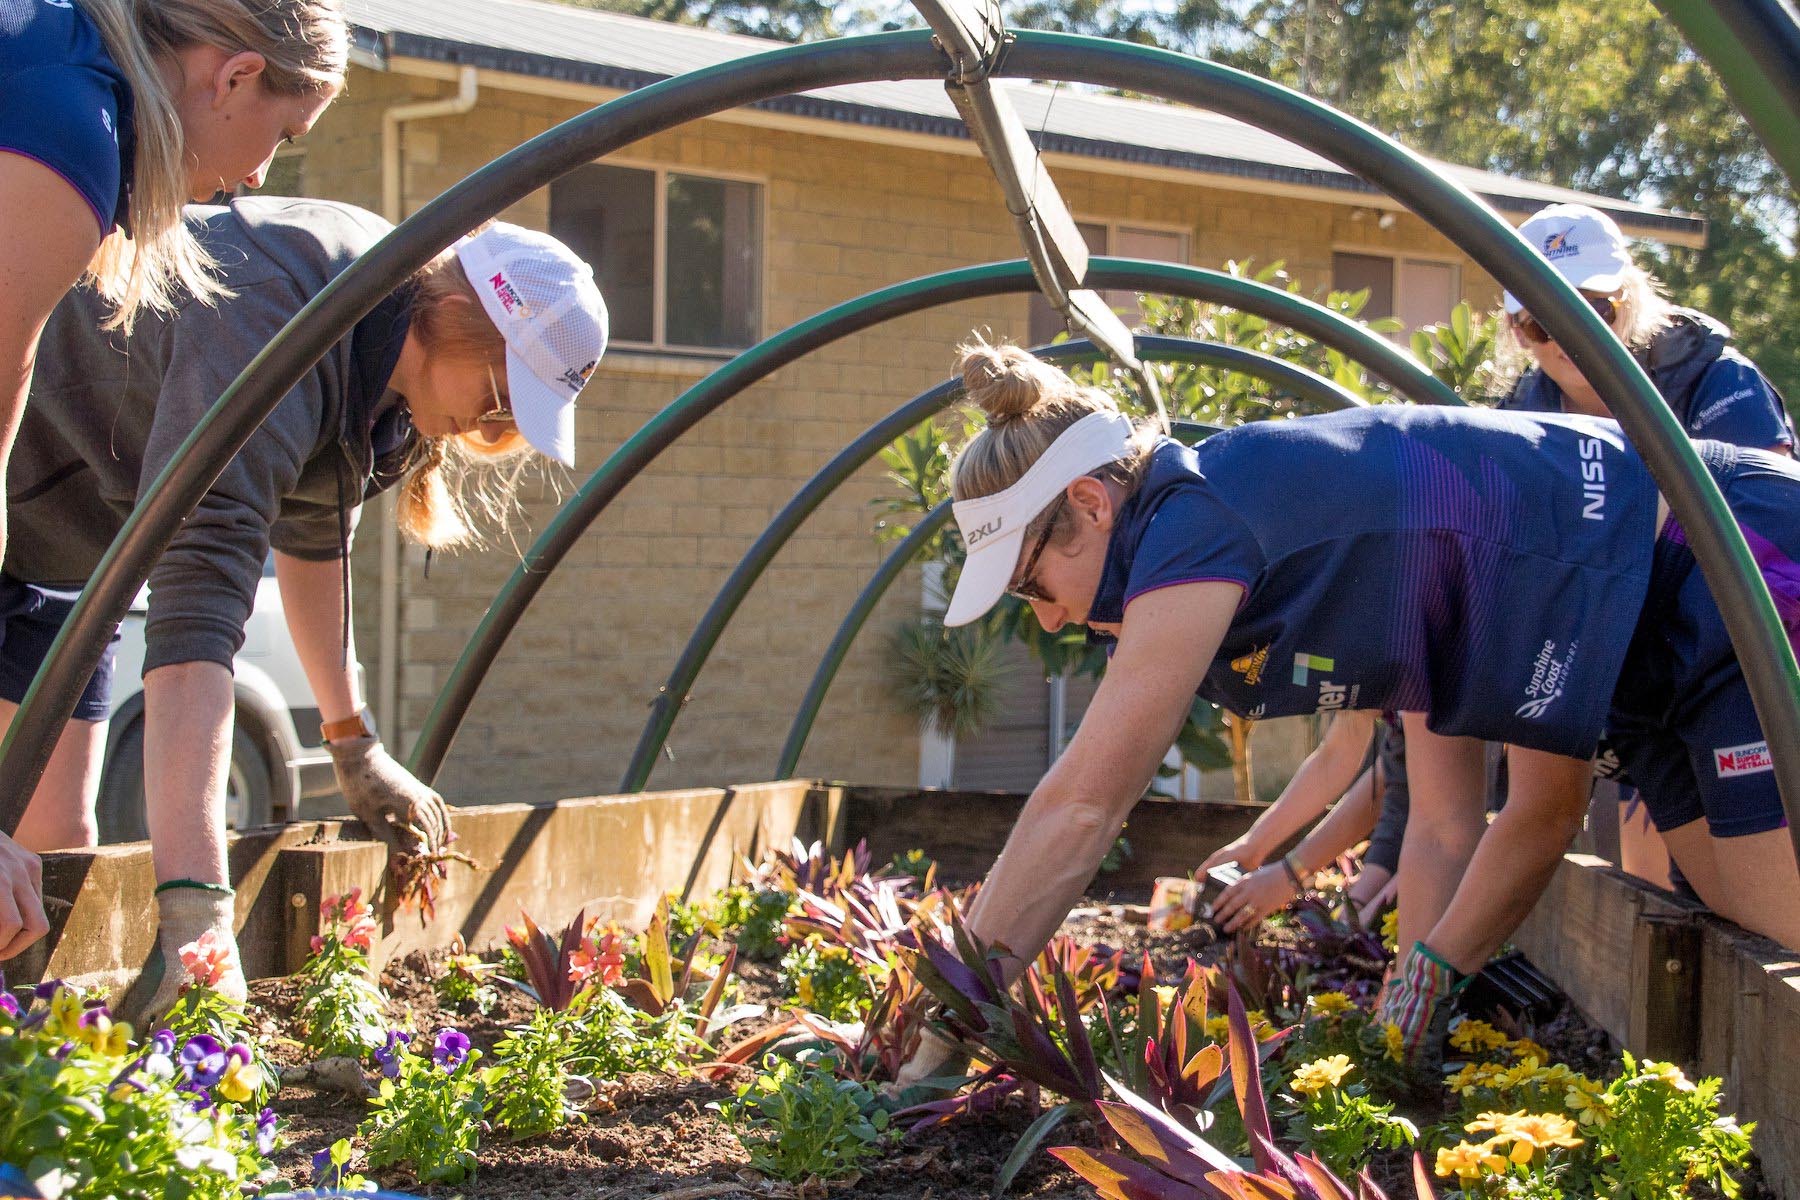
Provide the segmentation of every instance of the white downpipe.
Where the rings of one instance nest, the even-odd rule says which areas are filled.
[[[401,582],[400,541],[395,516],[396,499],[391,489],[379,501],[380,513],[377,679],[374,707],[378,725],[382,727],[399,753],[400,749],[399,659]],[[459,69],[455,96],[388,107],[382,114],[382,217],[397,225],[404,217],[401,125],[412,120],[466,114],[476,105],[479,87],[476,68],[466,66]]]

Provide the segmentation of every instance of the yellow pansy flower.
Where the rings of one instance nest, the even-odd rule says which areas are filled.
[[[238,1103],[248,1102],[263,1087],[264,1077],[261,1067],[254,1062],[243,1062],[233,1057],[216,1086],[217,1093],[229,1100]]]
[[[1307,1063],[1300,1067],[1293,1076],[1290,1085],[1295,1092],[1308,1097],[1314,1096],[1328,1088],[1337,1088],[1354,1068],[1347,1055],[1338,1054]]]
[[[74,1031],[73,1039],[80,1042],[96,1053],[113,1057],[122,1057],[128,1053],[133,1031],[129,1023],[113,1022],[105,1013],[95,1012]]]
[[[80,1037],[80,1022],[84,1009],[83,999],[78,992],[65,987],[57,990],[50,1000],[50,1014],[45,1023],[46,1030],[54,1036],[72,1040]]]

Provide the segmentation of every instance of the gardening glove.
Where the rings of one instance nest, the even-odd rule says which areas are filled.
[[[415,855],[440,851],[448,844],[449,818],[442,796],[413,776],[390,755],[377,737],[367,736],[327,741],[338,784],[352,813],[394,853]]]
[[[1445,1044],[1455,1007],[1455,997],[1470,980],[1419,940],[1401,962],[1386,991],[1376,1018],[1380,1024],[1398,1027],[1404,1066],[1411,1080],[1421,1083],[1439,1082]]]
[[[912,1055],[897,1071],[894,1081],[883,1090],[886,1095],[895,1098],[901,1097],[927,1080],[961,1073],[967,1067],[967,1054],[959,1044],[942,1036],[929,1026],[920,1028],[920,1042]]]
[[[234,895],[230,889],[219,890],[183,882],[167,885],[155,895],[158,912],[158,943],[162,964],[162,978],[149,1002],[133,1011],[132,1016],[139,1029],[149,1029],[173,1007],[188,976],[182,964],[181,950],[211,930],[215,944],[229,949],[229,963],[212,989],[226,998],[242,1002],[247,998],[247,987],[234,935]]]

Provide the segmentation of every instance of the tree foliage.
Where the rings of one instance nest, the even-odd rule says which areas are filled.
[[[1131,40],[1206,56],[1319,96],[1423,152],[1464,165],[1702,215],[1711,226],[1704,250],[1644,248],[1674,297],[1732,324],[1740,344],[1789,397],[1800,401],[1800,342],[1784,335],[1800,316],[1800,264],[1793,251],[1798,226],[1794,191],[1731,105],[1714,75],[1647,0],[1572,5],[1563,0],[1158,0],[1002,0],[1009,24]],[[920,24],[911,6],[889,0],[570,0],[594,7],[792,41]]]

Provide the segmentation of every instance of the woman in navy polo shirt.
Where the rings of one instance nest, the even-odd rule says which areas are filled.
[[[57,301],[86,273],[115,304],[113,324],[128,329],[140,308],[166,309],[177,292],[210,300],[220,294],[209,261],[182,225],[182,205],[246,184],[258,187],[277,146],[306,132],[341,86],[347,59],[347,25],[336,0],[38,0],[15,0],[0,6],[0,485],[26,400],[41,331]],[[0,959],[46,932],[35,858],[0,834]],[[30,603],[33,597],[3,596],[0,604]],[[5,546],[5,519],[0,515],[0,551]]]
[[[1110,668],[1072,744],[1035,791],[970,913],[971,929],[1028,961],[1066,915],[1168,748],[1196,692],[1246,717],[1279,717],[1332,709],[1392,709],[1403,713],[1413,807],[1401,860],[1401,935],[1408,952],[1383,1009],[1417,1050],[1448,1015],[1447,996],[1526,916],[1583,816],[1597,739],[1606,726],[1643,789],[1696,809],[1713,831],[1689,876],[1710,904],[1741,924],[1800,946],[1800,880],[1754,711],[1710,593],[1641,461],[1608,420],[1391,405],[1226,430],[1191,450],[1135,427],[1108,399],[1012,347],[965,347],[963,381],[990,422],[958,455],[951,482],[968,555],[945,619],[952,626],[980,617],[1007,591],[1026,599],[1047,631],[1075,622],[1113,645]],[[1711,441],[1696,444],[1755,547],[1795,629],[1800,621],[1800,469],[1790,460]],[[1483,821],[1481,739],[1511,746],[1510,802],[1489,827]],[[1233,664],[1261,661],[1254,678]]]

